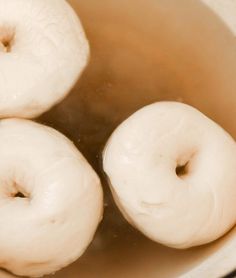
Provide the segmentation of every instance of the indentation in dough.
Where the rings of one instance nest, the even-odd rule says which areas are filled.
[[[38,268],[45,266],[50,265],[52,262],[48,260],[49,261],[37,262],[29,262],[24,265],[28,268],[36,268],[40,267]]]
[[[0,50],[1,50],[7,53],[7,52],[11,52],[13,44],[14,44],[15,34],[15,30],[13,28],[4,26],[6,27],[0,27]]]
[[[148,208],[158,208],[163,206],[166,204],[164,202],[156,203],[150,203],[143,201],[142,200],[141,204],[143,207]]]
[[[164,212],[164,214],[172,211],[171,210],[171,209],[166,202],[152,203],[147,202],[143,201],[140,204],[141,206],[144,210],[142,214],[150,214],[150,213],[155,215],[157,216],[161,216]]]

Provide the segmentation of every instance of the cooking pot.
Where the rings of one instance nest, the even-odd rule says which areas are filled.
[[[185,250],[177,250],[165,247],[151,241],[127,224],[114,204],[101,167],[101,158],[102,150],[109,136],[116,126],[135,111],[145,105],[162,100],[172,100],[187,103],[197,108],[222,126],[236,139],[236,120],[234,116],[236,111],[236,42],[234,32],[218,14],[200,1],[192,0],[69,0],[81,18],[91,45],[91,56],[89,65],[71,93],[63,102],[37,120],[57,129],[69,137],[75,143],[102,178],[105,195],[105,211],[104,218],[90,247],[77,262],[55,274],[54,278],[155,278],[190,277],[213,278],[222,277],[236,268],[236,229],[232,230],[222,238],[210,244]],[[0,277],[13,277],[13,275],[1,272]]]

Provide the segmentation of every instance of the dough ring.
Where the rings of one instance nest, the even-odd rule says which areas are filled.
[[[0,121],[0,228],[0,267],[4,268],[17,275],[37,277],[54,272],[71,263],[81,256],[91,241],[102,217],[103,207],[103,196],[99,178],[83,156],[67,138],[53,129],[27,120],[10,119]]]
[[[78,18],[73,10],[65,0],[0,0],[0,110],[0,118],[11,117],[22,117],[31,118],[39,115],[49,109],[55,104],[59,102],[66,96],[81,74],[87,63],[89,52],[89,46],[82,27]]]
[[[211,242],[226,233],[236,222],[235,206],[236,202],[236,145],[234,141],[222,128],[195,109],[185,104],[170,102],[159,102],[141,109],[121,124],[115,131],[108,142],[104,152],[104,169],[110,180],[112,193],[118,206],[125,217],[130,223],[151,239],[171,247],[180,248],[186,248]]]

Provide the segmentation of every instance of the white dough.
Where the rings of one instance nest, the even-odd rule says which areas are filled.
[[[65,97],[73,86],[87,64],[89,52],[89,46],[80,22],[76,14],[65,0],[0,0],[0,106],[0,117],[25,117],[30,118],[35,117],[47,110],[60,101]]]
[[[147,236],[153,240],[175,248],[186,248],[210,242],[225,234],[236,222],[236,145],[234,141],[222,128],[195,109],[185,104],[173,102],[160,102],[145,107],[134,114],[120,125],[115,131],[108,142],[104,152],[104,169],[110,180],[112,191],[116,202],[126,219],[133,225]],[[176,167],[186,165],[184,173],[176,173]]]
[[[81,256],[93,238],[96,228],[102,217],[103,207],[103,196],[99,178],[82,155],[66,137],[51,128],[25,120],[10,119],[0,121],[0,267],[7,269],[15,274],[33,277],[40,276],[54,272],[71,263]],[[20,198],[18,192],[22,193],[27,198]]]

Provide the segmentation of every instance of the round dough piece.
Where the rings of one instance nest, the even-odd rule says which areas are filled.
[[[49,109],[64,98],[73,86],[87,64],[89,52],[89,46],[80,22],[76,14],[65,0],[8,0],[10,1],[0,0],[0,110],[0,117],[22,117],[31,118],[39,115]]]
[[[37,277],[54,272],[74,261],[83,254],[93,237],[96,229],[102,218],[103,206],[103,196],[99,178],[82,155],[66,137],[51,128],[25,120],[9,119],[0,121],[0,226],[0,267],[8,270],[17,275]]]
[[[235,206],[236,202],[236,145],[234,141],[222,128],[195,109],[185,104],[173,102],[160,102],[145,107],[134,114],[120,125],[115,131],[108,142],[104,152],[104,169],[110,180],[112,193],[119,208],[128,221],[148,237],[153,240],[174,248],[186,248],[203,244],[210,242],[218,238],[228,231],[236,222]]]

